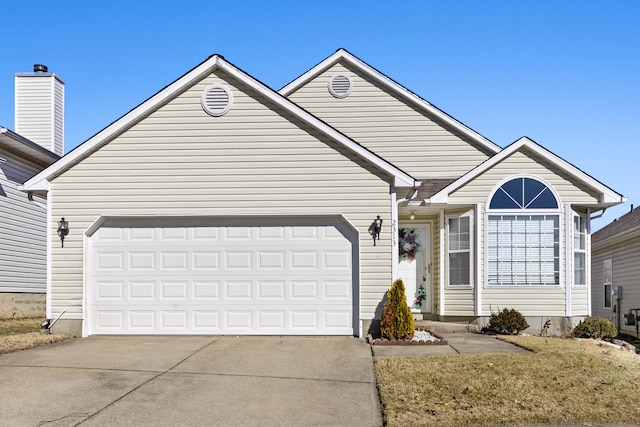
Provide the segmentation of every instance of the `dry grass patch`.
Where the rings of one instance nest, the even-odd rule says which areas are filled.
[[[461,426],[578,423],[640,423],[640,393],[635,392],[640,381],[640,357],[630,352],[600,347],[589,341],[581,342],[571,339],[532,337],[501,337],[533,352],[529,353],[391,358],[376,357],[374,362],[386,426]]]
[[[5,320],[0,320],[0,354],[9,353],[69,339],[74,337],[64,334],[52,334],[40,332],[41,324],[44,319],[7,319]]]

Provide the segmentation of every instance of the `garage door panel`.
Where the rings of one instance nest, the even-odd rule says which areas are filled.
[[[89,333],[160,334],[200,333],[213,334],[332,334],[349,335],[353,333],[353,304],[352,241],[336,226],[300,226],[278,225],[269,226],[127,227],[101,227],[91,238]]]

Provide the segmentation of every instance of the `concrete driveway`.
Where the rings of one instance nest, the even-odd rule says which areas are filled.
[[[371,348],[364,340],[346,337],[169,337],[165,336],[119,337],[108,336],[79,339],[0,356],[0,425],[7,426],[249,426],[382,426],[382,420],[372,363]]]

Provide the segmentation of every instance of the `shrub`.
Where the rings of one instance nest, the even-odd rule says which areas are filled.
[[[581,338],[601,339],[610,341],[617,336],[617,329],[611,321],[601,318],[593,316],[588,316],[576,326],[573,331],[574,336]]]
[[[504,308],[503,310],[491,314],[488,326],[489,331],[493,333],[507,335],[517,335],[522,331],[528,328],[529,325],[525,318],[521,313],[514,309],[510,309]]]
[[[407,303],[403,281],[399,279],[394,282],[391,288],[387,293],[387,300],[384,306],[381,318],[381,333],[383,338],[392,339],[409,339],[413,338],[415,329],[413,316]]]

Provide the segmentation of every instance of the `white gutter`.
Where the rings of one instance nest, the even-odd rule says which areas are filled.
[[[598,215],[589,216],[590,220],[597,219],[602,217],[605,216],[606,212],[608,208],[603,208],[599,210],[601,210],[601,213],[597,214]]]

